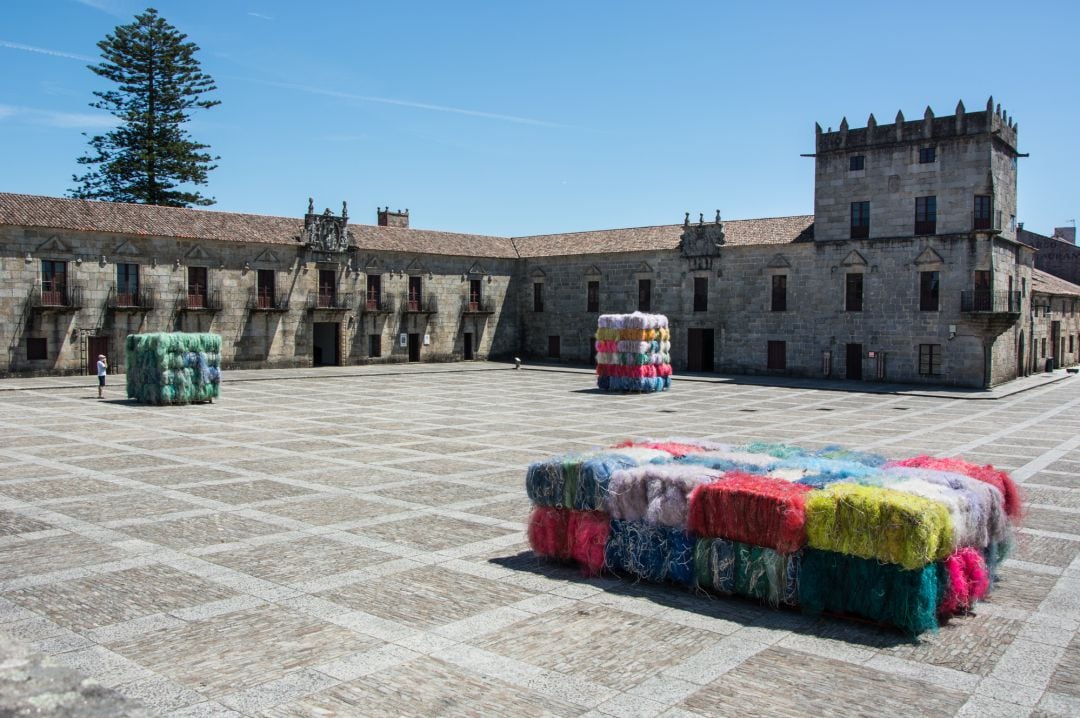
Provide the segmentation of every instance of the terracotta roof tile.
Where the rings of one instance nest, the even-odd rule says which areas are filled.
[[[683,224],[670,225],[522,237],[514,238],[514,243],[521,257],[537,257],[618,252],[678,250],[683,232]],[[801,215],[788,217],[724,221],[725,246],[734,246],[770,244],[786,244],[813,240],[813,215]]]
[[[155,237],[295,245],[302,230],[302,219],[295,218],[70,199],[0,192],[0,224]],[[532,257],[641,251],[672,250],[679,248],[683,225],[671,225],[509,238],[418,229],[351,224],[349,229],[361,250],[502,258]],[[724,221],[725,243],[730,246],[803,242],[813,239],[813,215]]]
[[[1032,269],[1032,287],[1033,291],[1049,294],[1058,295],[1064,295],[1080,297],[1080,286],[1058,277],[1037,269]]]
[[[302,230],[302,219],[146,205],[114,203],[6,193],[0,193],[0,224],[146,236],[295,245]],[[517,258],[510,239],[479,235],[366,225],[350,225],[349,229],[360,249],[451,255]]]

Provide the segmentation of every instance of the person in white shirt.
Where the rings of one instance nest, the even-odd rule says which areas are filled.
[[[98,386],[98,398],[103,399],[104,398],[103,394],[105,385],[107,370],[107,363],[106,356],[102,354],[98,356],[97,366]]]

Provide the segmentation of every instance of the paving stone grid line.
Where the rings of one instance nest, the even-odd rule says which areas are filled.
[[[990,402],[751,385],[677,381],[671,393],[639,397],[598,394],[588,375],[531,371],[402,373],[229,384],[214,405],[162,408],[93,400],[94,390],[0,391],[0,642],[73,675],[87,676],[157,716],[437,715],[684,716],[747,714],[1044,715],[1080,715],[1080,382],[1063,381]],[[878,627],[772,610],[746,601],[703,597],[665,587],[582,578],[572,569],[539,562],[529,553],[524,534],[529,508],[523,485],[527,462],[545,455],[649,436],[683,435],[733,442],[767,439],[816,447],[832,443],[899,456],[930,452],[997,464],[1022,480],[1029,508],[1017,549],[990,601],[916,643]],[[0,710],[20,700],[15,663],[0,649]]]

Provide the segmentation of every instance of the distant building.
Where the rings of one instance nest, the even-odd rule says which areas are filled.
[[[153,330],[214,331],[223,335],[225,367],[278,367],[406,361],[452,361],[525,355],[552,361],[589,362],[598,313],[640,310],[668,314],[673,332],[673,362],[677,370],[794,375],[989,387],[1054,364],[1076,364],[1080,358],[1080,277],[1065,274],[1066,263],[1039,265],[1044,238],[1053,248],[1066,242],[1018,230],[1016,219],[1017,126],[991,100],[985,110],[935,117],[928,108],[922,119],[878,125],[872,114],[864,128],[816,129],[815,215],[735,221],[701,215],[673,225],[509,238],[412,229],[408,212],[379,208],[375,225],[351,224],[346,210],[317,212],[311,200],[303,219],[0,194],[0,334],[8,353],[2,374],[75,373],[88,370],[99,352],[120,363],[125,336]]]

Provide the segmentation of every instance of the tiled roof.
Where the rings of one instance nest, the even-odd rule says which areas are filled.
[[[1058,295],[1064,295],[1080,297],[1080,285],[1074,284],[1056,276],[1037,269],[1032,269],[1032,287],[1033,291],[1049,294]]]
[[[155,237],[295,245],[302,230],[302,219],[295,218],[70,199],[0,192],[0,224]],[[532,257],[678,249],[683,231],[682,224],[508,238],[417,229],[350,224],[349,229],[361,250],[498,258]],[[805,242],[813,239],[813,215],[724,221],[725,244],[731,246]]]
[[[684,228],[682,224],[522,237],[514,238],[514,243],[521,257],[538,257],[619,252],[674,250],[679,247]],[[800,215],[787,217],[722,221],[726,246],[737,246],[771,244],[786,244],[813,240],[813,215]]]
[[[295,245],[303,227],[302,219],[203,210],[56,198],[41,196],[0,193],[0,224],[144,236]],[[504,238],[424,230],[350,224],[349,229],[360,249],[451,255],[517,258],[511,240]]]

